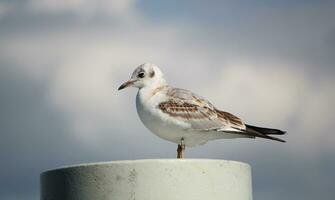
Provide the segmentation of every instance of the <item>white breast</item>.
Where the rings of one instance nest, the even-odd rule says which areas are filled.
[[[138,114],[143,124],[152,132],[156,135],[166,140],[179,144],[182,138],[184,138],[184,142],[186,146],[194,146],[206,143],[209,140],[220,138],[223,136],[222,133],[215,132],[212,133],[208,132],[204,133],[204,132],[191,131],[189,124],[179,119],[172,117],[167,114],[162,112],[158,107],[159,103],[165,100],[164,92],[159,92],[153,96],[147,91],[142,89],[137,93],[136,100],[136,106]]]
[[[164,96],[162,92],[159,92],[151,97],[149,92],[142,89],[137,93],[136,102],[136,106],[138,114],[143,124],[151,131],[158,136],[164,139],[179,144],[181,138],[189,137],[192,133],[186,130],[190,128],[190,125],[184,122],[174,118],[166,114],[159,110],[157,106],[158,106],[160,102],[164,101]]]

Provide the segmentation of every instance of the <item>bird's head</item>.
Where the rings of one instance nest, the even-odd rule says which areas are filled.
[[[136,87],[140,89],[146,87],[152,87],[164,85],[166,84],[163,73],[161,71],[156,65],[148,63],[146,63],[137,67],[132,74],[131,79],[122,84],[118,89],[119,90],[132,86],[132,87]]]

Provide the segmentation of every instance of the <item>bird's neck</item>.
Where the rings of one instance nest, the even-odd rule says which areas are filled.
[[[148,85],[139,89],[138,93],[144,98],[149,98],[156,93],[156,91],[160,90],[166,87],[168,87],[168,85],[165,80],[163,81],[157,82],[154,84]]]

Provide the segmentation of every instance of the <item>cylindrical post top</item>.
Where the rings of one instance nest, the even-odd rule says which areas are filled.
[[[221,160],[199,159],[153,159],[151,160],[142,160],[120,161],[86,164],[61,168],[47,171],[41,174],[41,200],[147,200],[226,200],[252,200],[251,170],[249,165],[241,162]]]

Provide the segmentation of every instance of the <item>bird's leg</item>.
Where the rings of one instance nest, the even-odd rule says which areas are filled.
[[[181,138],[181,142],[182,143],[178,144],[177,153],[177,158],[179,159],[183,159],[185,156],[185,149],[184,138]]]
[[[177,152],[177,158],[180,159],[182,158],[182,147],[179,143],[178,145]]]

